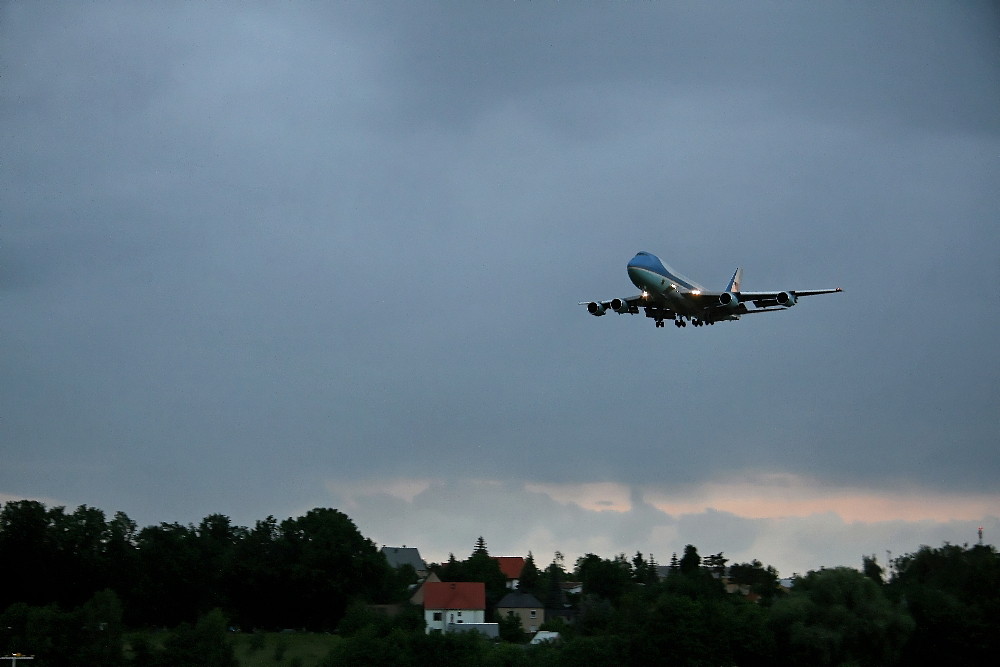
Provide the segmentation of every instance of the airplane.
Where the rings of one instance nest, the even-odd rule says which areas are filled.
[[[641,307],[646,317],[654,319],[657,328],[665,328],[665,320],[672,320],[677,328],[686,327],[689,320],[694,326],[714,325],[717,321],[738,321],[741,315],[782,311],[795,305],[802,296],[841,292],[841,288],[813,290],[789,290],[773,292],[741,292],[742,268],[737,268],[723,292],[710,291],[664,264],[658,257],[648,252],[640,251],[627,263],[627,273],[632,283],[642,291],[639,295],[602,301],[581,302],[593,316],[603,316],[609,309],[620,314],[638,314]],[[746,303],[752,303],[755,308],[749,308]]]

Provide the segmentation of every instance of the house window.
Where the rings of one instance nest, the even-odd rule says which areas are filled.
[[[440,622],[442,619],[442,612],[433,612],[433,620],[436,621]]]
[[[530,609],[530,618],[533,619],[537,618],[537,610],[532,609],[531,611]]]
[[[462,615],[462,611],[458,611],[457,614],[460,618]]]

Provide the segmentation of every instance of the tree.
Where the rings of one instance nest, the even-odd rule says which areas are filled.
[[[778,641],[778,651],[788,664],[833,665],[850,664],[877,665],[898,663],[902,649],[914,627],[913,621],[903,610],[886,599],[878,584],[853,568],[839,567],[811,572],[798,580],[790,595],[776,601],[772,607],[769,625]]]
[[[875,555],[870,556],[862,556],[863,568],[862,570],[865,575],[876,583],[882,585],[884,582],[883,578],[884,570],[878,563]]]
[[[515,643],[524,643],[525,639],[525,635],[520,616],[510,611],[505,615],[497,614],[498,627],[499,637],[504,641]]]
[[[481,536],[472,554],[461,566],[462,581],[483,582],[486,587],[487,602],[491,605],[498,601],[506,592],[506,577],[500,568],[499,561],[489,556],[485,543]]]
[[[562,583],[567,579],[564,571],[554,560],[540,575],[536,591],[531,591],[548,609],[565,609],[569,604],[566,593],[562,590]]]
[[[698,571],[701,565],[701,559],[696,548],[689,544],[685,546],[684,553],[679,562],[679,571],[683,574],[690,575]]]
[[[749,591],[768,601],[774,598],[778,591],[778,572],[773,566],[764,567],[759,560],[755,559],[748,563],[742,563],[734,564],[729,567],[729,576],[731,582],[741,586],[749,586]]]
[[[535,594],[538,592],[541,575],[535,563],[532,552],[530,550],[524,561],[524,564],[519,581],[519,589]]]
[[[281,523],[281,553],[291,564],[287,573],[287,595],[293,603],[288,620],[296,627],[305,627],[316,630],[334,629],[343,615],[350,600],[356,597],[370,598],[382,587],[386,577],[390,576],[388,563],[372,541],[363,537],[351,519],[337,509],[317,508],[296,519],[287,519]]]
[[[720,579],[714,578],[709,570],[701,567],[701,559],[696,548],[692,545],[686,545],[683,556],[680,560],[677,570],[672,570],[672,576],[668,577],[664,583],[664,588],[672,594],[685,596],[694,599],[706,599],[724,595],[724,587]]]
[[[454,553],[449,553],[449,557],[446,563],[439,568],[437,573],[442,581],[465,581],[462,563],[456,559]]]
[[[194,627],[186,623],[182,624],[172,632],[164,642],[163,651],[157,656],[156,663],[159,667],[238,667],[232,644],[227,635],[227,620],[220,610],[215,609],[200,617]]]
[[[107,524],[107,541],[104,548],[104,565],[108,586],[122,596],[133,587],[137,577],[137,557],[136,540],[138,533],[137,523],[119,510]]]
[[[233,526],[229,517],[221,514],[211,514],[204,518],[193,531],[194,545],[201,564],[199,582],[201,592],[196,606],[198,613],[203,614],[214,608],[231,608],[230,591],[240,587],[243,583],[233,578],[233,573],[238,544],[245,538],[247,532],[245,528]]]
[[[575,575],[583,585],[584,593],[597,596],[608,600],[615,601],[621,597],[631,585],[632,575],[631,569],[623,554],[612,560],[603,559],[591,552],[577,559]]]
[[[49,540],[53,547],[53,561],[51,577],[56,588],[55,601],[66,607],[75,607],[81,604],[97,591],[108,586],[104,564],[104,548],[108,541],[108,533],[104,514],[101,510],[81,505],[71,514],[67,514],[62,506],[53,508],[49,511]]]
[[[654,584],[658,583],[660,579],[659,566],[653,554],[651,552],[647,561],[647,584]]]
[[[97,664],[115,666],[123,664],[121,606],[116,595],[110,591],[102,591],[81,606],[69,611],[63,611],[56,604],[34,607],[21,602],[10,606],[0,616],[0,653],[9,655],[12,651],[36,655],[40,664],[57,665]]]
[[[472,553],[473,556],[478,555],[489,556],[485,540],[482,536],[479,536],[476,542],[476,544]]]
[[[202,582],[200,555],[197,547],[193,528],[176,523],[162,523],[158,526],[148,526],[140,531],[137,538],[137,565],[138,575],[126,609],[128,621],[132,625],[158,625],[172,627],[184,621],[191,621],[206,610],[199,608],[199,603],[205,593]]]
[[[291,564],[285,557],[281,541],[281,531],[275,518],[270,515],[263,520],[256,521],[253,529],[247,530],[235,547],[232,579],[234,583],[230,592],[231,610],[234,622],[244,628],[282,628],[288,625],[282,617],[284,605],[293,602],[286,598],[287,592],[285,583],[288,578]]]
[[[637,624],[630,629],[624,655],[620,661],[625,664],[710,665],[735,664],[725,653],[727,629],[718,623],[721,614],[715,610],[709,612],[704,602],[683,596],[664,593],[656,598],[645,617],[638,619]]]
[[[54,601],[54,596],[57,591],[50,576],[54,560],[54,548],[49,533],[49,518],[45,506],[40,502],[28,500],[7,501],[0,512],[0,560],[4,562],[5,580],[4,585],[0,587],[0,610],[15,602],[23,602],[29,604],[43,604]]]
[[[641,552],[638,550],[632,560],[632,571],[634,582],[642,584],[651,583],[651,566],[645,561]],[[656,572],[652,570],[654,578]]]
[[[720,553],[708,556],[704,560],[704,566],[717,578],[721,579],[726,573],[726,564],[729,560],[724,557],[722,551]]]
[[[607,634],[615,619],[615,610],[610,600],[599,595],[585,593],[579,603],[578,608],[579,613],[575,625],[581,634],[588,635]]]
[[[904,659],[910,663],[987,664],[1000,652],[1000,635],[995,631],[1000,625],[1000,556],[992,545],[959,546],[946,543],[940,548],[922,547],[916,552],[895,559],[894,573],[886,589],[890,598],[904,602],[917,627],[905,649]]]
[[[123,612],[120,598],[111,590],[105,590],[97,593],[82,606],[77,615],[80,633],[77,663],[83,665],[94,665],[111,666],[123,664],[124,659],[122,651],[123,623]]]

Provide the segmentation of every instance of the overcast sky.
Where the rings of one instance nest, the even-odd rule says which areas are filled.
[[[640,550],[665,563],[689,543],[739,562],[758,557],[785,575],[953,542],[974,542],[979,524],[992,542],[1000,531],[1000,298],[1000,15],[994,3],[536,2],[206,3],[4,2],[0,12],[0,497],[125,512],[144,526],[226,513],[240,526],[325,505],[343,510],[377,544],[418,546],[428,561],[467,556],[481,534],[494,555],[613,554]],[[633,295],[624,265],[644,249],[710,288],[721,289],[738,265],[748,290],[844,287],[844,294],[810,297],[786,312],[703,328],[658,328],[642,316],[591,317],[577,302]]]

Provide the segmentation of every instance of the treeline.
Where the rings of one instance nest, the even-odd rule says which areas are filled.
[[[410,567],[393,570],[347,516],[333,509],[317,509],[279,523],[271,516],[248,528],[234,526],[226,516],[210,515],[197,525],[163,524],[140,529],[122,512],[109,519],[98,509],[82,506],[72,512],[31,501],[12,501],[0,509],[0,653],[28,649],[38,654],[37,666],[71,664],[141,665],[159,667],[236,664],[226,628],[336,630],[339,637],[324,665],[399,665],[448,664],[534,666],[647,664],[706,665],[883,665],[940,663],[991,664],[1000,646],[1000,559],[992,545],[925,547],[893,560],[888,575],[873,557],[863,559],[861,571],[849,568],[819,569],[796,579],[790,591],[778,587],[777,571],[758,562],[729,563],[722,553],[701,557],[691,544],[671,560],[664,577],[652,557],[585,555],[569,566],[559,554],[543,567],[528,553],[520,588],[538,598],[547,613],[544,628],[562,633],[559,645],[523,646],[528,637],[514,619],[492,616],[492,608],[506,592],[505,580],[481,537],[468,557],[431,566],[443,581],[482,581],[487,585],[488,621],[499,621],[504,642],[495,645],[475,635],[425,635],[422,610],[405,604],[416,575]],[[125,628],[173,628],[154,642],[145,634],[126,635]],[[400,603],[400,613],[392,617],[373,610],[372,603]],[[565,582],[580,582],[583,593],[567,594]]]
[[[460,637],[421,638],[401,622],[369,613],[363,622],[356,617],[340,628],[345,640],[337,645],[327,663],[330,667],[363,663],[371,665],[428,664],[413,656],[446,654],[457,664],[562,667],[586,665],[828,665],[993,664],[1000,647],[1000,556],[992,545],[960,546],[946,544],[939,549],[926,546],[892,561],[889,576],[874,556],[862,558],[862,570],[844,567],[823,568],[794,579],[791,589],[780,588],[776,570],[757,561],[732,564],[720,553],[701,558],[693,544],[685,547],[682,558],[673,557],[664,577],[657,576],[656,563],[637,552],[632,559],[621,554],[609,559],[586,553],[568,570],[559,555],[542,571],[528,554],[520,588],[537,596],[547,610],[542,629],[561,632],[563,643],[553,646],[532,646],[521,653]],[[482,538],[464,562],[452,558],[437,569],[443,580],[485,580],[488,603],[504,593]],[[582,594],[566,595],[560,584],[569,581],[582,583]],[[507,641],[518,639],[502,618],[494,617]]]
[[[278,522],[270,516],[248,528],[233,525],[228,517],[213,513],[196,525],[166,523],[140,528],[121,511],[108,520],[101,510],[83,505],[69,513],[62,507],[47,508],[37,501],[8,501],[0,512],[0,560],[3,564],[0,611],[14,603],[41,606],[54,604],[63,609],[77,608],[102,590],[114,591],[122,606],[124,623],[130,627],[173,627],[183,622],[193,622],[213,609],[223,609],[231,625],[248,628],[334,630],[350,601],[357,599],[378,602],[397,601],[410,582],[391,569],[372,541],[363,537],[348,516],[334,509],[313,509],[303,516]]]

